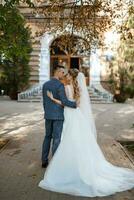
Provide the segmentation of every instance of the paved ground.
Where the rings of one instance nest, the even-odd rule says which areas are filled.
[[[10,137],[10,141],[0,153],[0,200],[76,200],[74,199],[81,200],[85,198],[83,198],[70,196],[56,193],[48,192],[37,187],[38,183],[41,179],[43,177],[44,171],[40,166],[41,147],[44,136],[44,123],[42,105],[41,103],[18,103],[14,101],[0,101],[0,133],[1,137]],[[131,127],[134,123],[134,106],[130,104],[93,104],[93,111],[95,118],[99,140],[100,144],[104,139],[106,136],[116,138],[122,137],[125,138],[133,139],[134,132],[134,128]],[[131,190],[126,192],[120,193],[103,199],[110,200],[112,199],[117,200],[134,200],[133,195]],[[88,198],[91,199],[101,199],[103,198]]]
[[[92,104],[93,112],[95,118],[98,135],[109,135],[115,138],[121,137],[130,134],[134,132],[134,127],[133,129],[134,121],[134,104]],[[10,134],[11,135],[16,134],[16,133],[21,131],[22,130],[26,130],[29,126],[33,126],[39,123],[43,123],[41,125],[42,128],[44,122],[43,118],[43,114],[42,103],[18,103],[15,101],[0,101],[0,135]]]

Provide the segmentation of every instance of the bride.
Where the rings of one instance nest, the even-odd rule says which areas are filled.
[[[130,189],[134,187],[134,170],[115,166],[108,162],[104,156],[96,140],[96,130],[94,120],[92,114],[90,101],[87,89],[84,75],[76,69],[73,69],[69,71],[70,84],[66,86],[66,93],[69,100],[79,101],[79,107],[76,109],[72,109],[68,107],[65,107],[64,112],[65,119],[63,129],[62,135],[61,142],[46,171],[44,177],[44,179],[40,181],[39,186],[40,187],[47,190],[63,193],[79,196],[91,197],[100,196],[105,196]],[[52,93],[48,92],[48,96],[56,103],[61,104],[61,102],[53,97]]]

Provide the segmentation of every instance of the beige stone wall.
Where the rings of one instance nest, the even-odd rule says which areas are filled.
[[[31,54],[30,61],[29,63],[31,71],[30,74],[31,75],[30,78],[30,85],[33,85],[38,83],[39,81],[39,66],[40,50],[40,43],[39,38],[36,42],[35,39],[32,39],[32,46],[33,50]],[[38,30],[38,26],[39,20],[35,19],[32,14],[31,15],[32,10],[33,9],[29,8],[23,4],[21,4],[20,8],[19,6],[20,11],[24,16],[26,19],[26,26],[30,26],[29,27],[31,30],[31,37],[34,37],[37,30]]]

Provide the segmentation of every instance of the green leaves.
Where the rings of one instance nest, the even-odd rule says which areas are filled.
[[[4,0],[4,4],[3,2],[4,7],[6,7],[11,8],[20,4],[21,3],[25,3],[30,7],[34,7],[34,5],[32,1],[33,0]]]
[[[0,82],[1,88],[3,88],[7,94],[8,94],[14,99],[18,98],[17,97],[17,93],[21,91],[27,86],[28,86],[28,82],[30,74],[30,69],[28,64],[30,57],[30,53],[32,50],[31,42],[30,37],[30,30],[26,27],[25,26],[25,22],[24,18],[17,9],[18,8],[12,7],[5,7],[0,6],[0,34],[1,32],[0,41],[0,69],[1,73]]]

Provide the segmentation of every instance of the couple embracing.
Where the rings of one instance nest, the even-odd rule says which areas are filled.
[[[134,187],[134,171],[131,169],[115,166],[108,162],[104,156],[96,140],[96,129],[91,109],[91,104],[86,85],[85,75],[76,69],[70,69],[66,75],[64,67],[60,66],[56,66],[54,73],[54,77],[43,85],[43,102],[45,114],[45,123],[46,133],[42,150],[42,167],[47,168],[45,172],[44,179],[40,181],[39,186],[40,187],[47,190],[79,196],[91,197],[100,196],[107,196],[112,194],[130,189]],[[48,158],[51,142],[52,140],[52,154],[53,156],[49,164],[48,162]],[[60,81],[64,76],[68,83],[65,87]]]

